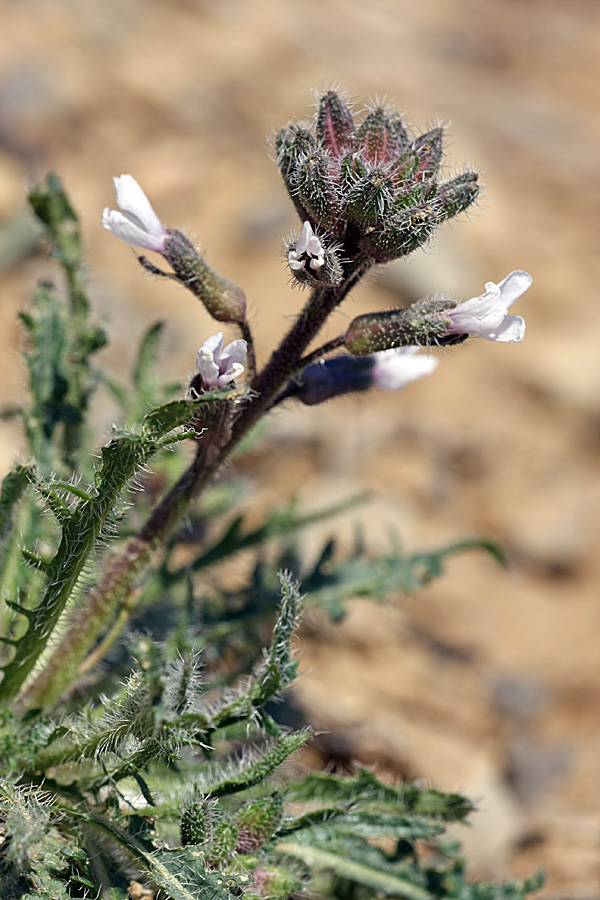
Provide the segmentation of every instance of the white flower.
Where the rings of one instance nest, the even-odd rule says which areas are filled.
[[[421,354],[417,355],[419,348],[414,346],[409,346],[378,352],[373,355],[374,364],[371,374],[375,386],[385,390],[400,390],[410,383],[433,372],[438,364],[438,360],[431,356]]]
[[[115,195],[120,211],[109,208],[103,209],[101,225],[117,237],[129,244],[160,253],[164,252],[166,239],[169,235],[165,227],[156,214],[144,192],[133,176],[127,174],[113,178]]]
[[[488,340],[506,342],[521,342],[525,334],[525,321],[521,316],[507,315],[507,309],[532,285],[532,277],[524,271],[518,270],[512,272],[498,284],[490,282],[485,285],[486,290],[483,295],[458,304],[455,308],[447,310],[443,314],[451,321],[448,331],[452,333],[477,335]]]
[[[200,375],[203,389],[207,391],[222,388],[234,381],[244,370],[247,348],[246,340],[236,340],[227,345],[224,349],[224,333],[219,333],[206,340],[198,352],[196,360],[196,366]]]
[[[305,268],[306,262],[309,261],[309,266],[314,270],[321,268],[324,264],[324,248],[319,239],[314,233],[311,225],[309,221],[305,221],[303,225],[296,243],[290,247],[288,254],[288,264],[292,270],[297,271]]]

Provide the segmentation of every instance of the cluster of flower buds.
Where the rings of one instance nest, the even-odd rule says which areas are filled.
[[[288,386],[278,401],[290,398],[296,399],[306,405],[316,405],[345,394],[364,392],[374,387],[389,391],[402,389],[410,383],[433,372],[439,362],[429,355],[419,354],[417,346],[403,348],[375,353],[369,356],[359,356],[341,355],[309,365]]]
[[[508,308],[531,286],[532,278],[528,273],[518,270],[512,272],[498,284],[488,282],[482,295],[460,303],[443,298],[423,298],[409,307],[362,315],[353,320],[345,335],[344,345],[353,355],[362,357],[379,351],[410,345],[426,346],[452,344],[471,335],[499,342],[517,343],[522,341],[525,333],[525,323],[522,317],[508,314]]]
[[[358,124],[337,92],[329,91],[321,97],[314,127],[292,124],[281,130],[276,139],[277,159],[284,182],[302,220],[330,235],[343,247],[345,256],[353,259],[359,254],[379,263],[405,256],[426,242],[438,225],[468,208],[478,194],[477,173],[468,170],[446,183],[437,181],[443,157],[444,132],[440,126],[417,137],[411,135],[397,112],[380,106],[371,109]]]
[[[118,209],[105,208],[102,217],[102,226],[126,243],[161,254],[173,269],[173,273],[165,273],[142,256],[139,262],[151,273],[171,277],[191,291],[204,305],[211,316],[220,322],[241,323],[246,319],[246,298],[242,290],[235,284],[222,277],[203,260],[187,237],[177,230],[165,227],[157,215],[141,187],[131,175],[123,175],[113,180]]]

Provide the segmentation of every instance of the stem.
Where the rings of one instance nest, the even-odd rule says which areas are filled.
[[[47,706],[59,698],[71,679],[72,675],[93,647],[99,634],[110,625],[116,610],[130,605],[136,579],[147,566],[160,545],[198,494],[214,476],[241,440],[270,406],[282,387],[297,368],[304,352],[332,312],[367,270],[370,261],[361,257],[349,264],[346,278],[340,287],[315,289],[297,320],[263,369],[250,383],[253,394],[232,426],[231,437],[216,454],[213,447],[205,448],[201,441],[193,462],[154,510],[140,532],[109,562],[99,583],[86,595],[85,602],[74,616],[58,645],[48,659],[44,668],[19,697],[20,708]],[[115,632],[111,629],[111,640],[117,639]],[[128,617],[121,616],[123,625]]]
[[[343,334],[327,342],[323,345],[315,350],[305,355],[299,362],[299,368],[304,368],[314,361],[326,355],[336,349],[344,345],[346,337],[347,335]]]
[[[247,346],[247,354],[246,361],[249,381],[253,382],[256,376],[256,358],[255,347],[252,333],[249,324],[245,318],[242,322],[238,323],[243,338],[246,342]]]

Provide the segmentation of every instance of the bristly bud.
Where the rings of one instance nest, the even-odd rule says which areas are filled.
[[[180,834],[182,846],[193,845],[208,842],[212,837],[212,822],[214,801],[212,804],[206,797],[197,797],[183,809],[180,825]]]
[[[250,900],[284,900],[300,893],[303,885],[301,880],[289,871],[280,867],[266,866],[260,865],[254,871],[254,882],[245,892],[245,896]]]
[[[168,228],[168,237],[165,242],[164,256],[173,268],[176,280],[193,293],[203,304],[211,316],[219,322],[239,323],[245,321],[246,309],[246,300],[244,292],[237,285],[223,277],[205,262],[188,239],[181,232]],[[140,261],[144,266],[145,260],[141,257]]]
[[[362,315],[353,320],[346,333],[345,346],[353,355],[363,356],[394,348],[413,345],[422,346],[438,345],[440,341],[448,332],[449,321],[443,313],[448,306],[448,301],[443,299],[430,299],[426,298],[415,303],[409,307]]]
[[[474,202],[479,193],[478,174],[472,171],[467,171],[448,182],[439,186],[438,194],[441,220],[451,218],[464,211]]]
[[[428,204],[423,206],[412,208],[402,215],[398,215],[382,227],[374,229],[361,237],[359,244],[360,248],[376,262],[383,263],[407,255],[426,243],[431,236],[439,218],[437,210],[433,205]]]
[[[409,137],[400,117],[396,114],[387,114],[383,107],[377,107],[365,117],[357,133],[357,143],[365,159],[376,165],[394,160],[406,147],[409,141]]]
[[[327,158],[320,153],[314,153],[300,163],[297,175],[297,196],[301,205],[306,211],[308,217],[316,224],[329,231],[334,231],[336,224],[340,217],[341,207],[337,187],[330,174]]]
[[[415,177],[421,180],[428,180],[436,177],[440,167],[443,156],[444,140],[444,131],[442,127],[438,127],[420,136],[413,142],[412,147],[418,158],[418,165]]]
[[[237,827],[227,822],[224,822],[215,828],[208,862],[217,867],[221,866],[231,858],[235,852],[238,835]]]
[[[333,157],[340,157],[346,154],[353,144],[356,132],[353,118],[350,111],[335,91],[330,91],[321,97],[317,118],[316,128],[317,138]]]
[[[375,227],[383,221],[391,209],[394,199],[394,193],[392,181],[381,170],[375,169],[370,175],[357,182],[349,192],[346,207],[346,212],[350,220],[357,223],[365,228]]]
[[[296,279],[303,285],[317,286],[322,285],[333,287],[341,283],[343,273],[341,263],[337,255],[335,247],[324,244],[314,232],[308,219],[303,225],[297,240],[289,245],[287,256],[289,268]]]
[[[283,813],[283,802],[281,797],[278,793],[263,797],[244,806],[236,817],[236,825],[238,833],[235,851],[241,854],[247,854],[253,852],[261,846],[275,833],[281,822]]]

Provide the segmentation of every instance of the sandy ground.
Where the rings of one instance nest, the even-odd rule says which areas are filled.
[[[549,878],[543,897],[596,898],[600,889],[600,481],[600,411],[598,226],[600,222],[600,4],[595,0],[487,0],[368,0],[163,0],[0,0],[0,223],[14,227],[23,208],[24,189],[52,166],[60,172],[81,212],[95,306],[112,324],[114,342],[106,360],[116,371],[125,367],[135,340],[156,317],[169,322],[161,366],[167,378],[184,378],[202,341],[215,330],[207,316],[176,286],[142,277],[130,252],[98,227],[101,208],[112,201],[111,175],[132,172],[144,186],[164,221],[196,235],[211,262],[245,287],[262,360],[302,300],[288,285],[280,238],[297,226],[264,140],[290,118],[306,116],[313,90],[340,83],[362,102],[385,95],[422,129],[438,120],[450,124],[449,167],[476,164],[487,186],[478,212],[446,229],[433,246],[365,283],[331,329],[331,336],[356,312],[390,306],[401,297],[438,289],[466,299],[518,267],[532,272],[535,285],[519,304],[529,329],[521,347],[474,341],[442,356],[437,373],[402,393],[278,413],[273,422],[274,451],[249,461],[263,507],[293,493],[311,507],[370,487],[375,498],[361,515],[373,550],[384,548],[393,527],[411,550],[476,533],[498,538],[510,552],[513,568],[506,574],[478,554],[455,559],[444,577],[418,596],[382,608],[358,601],[341,628],[309,617],[297,698],[315,724],[329,732],[319,743],[320,758],[360,759],[479,798],[481,811],[466,839],[474,875],[497,877],[545,868]],[[0,342],[3,403],[11,403],[24,390],[16,314],[47,267],[41,255],[28,256],[25,236],[9,254],[4,247]],[[18,432],[6,424],[0,446],[0,465],[5,470],[19,451]],[[352,533],[356,512],[334,526],[342,539]]]

